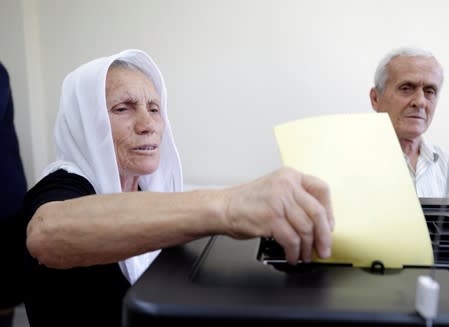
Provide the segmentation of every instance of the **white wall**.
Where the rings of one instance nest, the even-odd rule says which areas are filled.
[[[61,82],[66,74],[80,64],[95,57],[112,54],[126,48],[142,48],[154,58],[164,74],[168,89],[169,114],[183,163],[186,183],[236,184],[271,171],[281,165],[273,131],[274,124],[312,115],[346,112],[370,112],[371,108],[368,95],[377,63],[389,49],[403,45],[418,45],[432,50],[449,75],[449,43],[446,38],[449,27],[449,2],[442,0],[419,1],[415,0],[314,0],[127,0],[23,0],[25,17],[36,17],[36,26],[25,23],[25,36],[14,38],[20,31],[0,32],[0,60],[6,48],[13,53],[21,51],[23,47],[15,43],[24,40],[33,53],[34,65],[28,52],[10,60],[14,66],[25,60],[35,71],[28,74],[31,91],[16,86],[15,96],[36,99],[43,122],[33,119],[33,135],[28,135],[27,124],[19,123],[19,132],[23,148],[29,151],[35,133],[47,133],[46,140],[41,138],[34,146],[49,162],[52,158],[52,125],[57,109]],[[449,150],[449,139],[446,125],[449,121],[449,91],[446,84],[442,91],[436,116],[429,132],[430,139]],[[36,172],[43,168],[44,162],[31,158]],[[12,15],[1,8],[0,21]],[[0,0],[11,3],[15,0]],[[25,122],[27,117],[18,117]]]

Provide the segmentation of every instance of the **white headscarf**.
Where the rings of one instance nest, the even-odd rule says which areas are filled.
[[[139,186],[143,191],[172,192],[182,191],[182,170],[179,155],[175,144],[167,114],[167,98],[165,82],[161,73],[152,59],[144,51],[131,49],[123,51],[112,56],[99,58],[82,65],[68,75],[63,82],[59,109],[55,126],[56,152],[56,160],[44,169],[44,176],[59,169],[83,176],[92,184],[97,194],[104,194],[121,192],[121,187],[105,95],[106,85],[106,76],[109,68],[113,61],[119,59],[135,65],[141,69],[153,82],[155,87],[161,98],[161,114],[165,124],[160,150],[160,164],[158,169],[152,174],[141,176],[139,180]],[[122,272],[132,285],[157,256],[161,250],[157,250],[124,260],[119,263]]]

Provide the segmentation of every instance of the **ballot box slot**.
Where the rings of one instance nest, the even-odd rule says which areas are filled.
[[[449,268],[449,206],[441,199],[435,199],[435,202],[430,199],[425,199],[426,204],[422,204],[422,208],[428,229],[434,255],[434,263],[433,267],[438,268]],[[265,264],[282,265],[286,263],[285,254],[283,248],[272,238],[266,238],[262,237],[260,241],[257,257],[258,260]],[[299,260],[298,265],[302,264]],[[410,268],[415,266],[406,266]]]

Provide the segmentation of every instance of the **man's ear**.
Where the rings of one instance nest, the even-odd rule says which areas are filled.
[[[379,101],[378,97],[378,93],[375,87],[373,87],[372,89],[371,87],[370,94],[369,92],[372,107],[374,111],[378,112]]]

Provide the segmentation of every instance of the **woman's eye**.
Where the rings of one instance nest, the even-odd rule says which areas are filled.
[[[149,109],[150,112],[154,113],[158,113],[159,111],[159,107],[157,106],[150,106]]]
[[[119,107],[113,110],[116,112],[120,112],[118,113],[123,112],[127,111],[127,108],[126,107]]]

